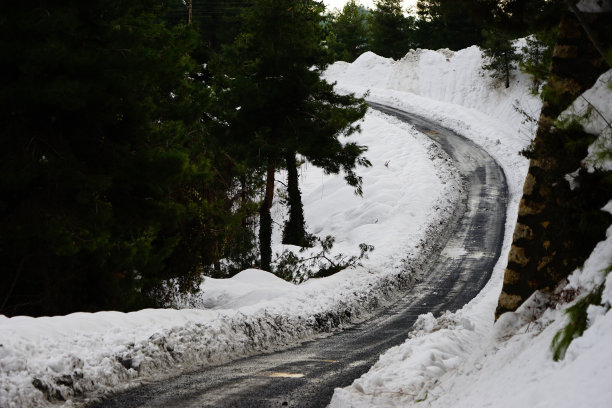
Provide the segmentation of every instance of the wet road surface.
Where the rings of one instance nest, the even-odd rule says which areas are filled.
[[[396,302],[362,322],[342,331],[311,341],[305,342],[292,349],[245,358],[220,365],[207,367],[162,381],[143,385],[90,405],[91,408],[132,407],[326,407],[331,398],[334,388],[347,386],[364,373],[378,360],[379,355],[388,349],[404,342],[417,317],[422,313],[433,312],[436,316],[446,310],[454,311],[470,301],[485,285],[499,256],[503,240],[507,197],[505,177],[499,165],[481,148],[467,139],[430,121],[396,109],[377,104],[369,103],[373,108],[407,121],[440,144],[452,158],[466,183],[467,196],[463,203],[465,211],[443,247],[432,259],[424,276]]]

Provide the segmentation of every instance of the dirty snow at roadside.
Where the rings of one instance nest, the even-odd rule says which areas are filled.
[[[39,406],[80,396],[120,389],[168,373],[282,347],[364,317],[375,304],[396,288],[398,274],[427,254],[418,245],[435,237],[435,226],[449,217],[462,191],[452,164],[437,146],[402,122],[375,112],[369,112],[362,125],[363,132],[350,139],[369,146],[366,156],[374,166],[357,171],[364,179],[364,198],[356,197],[340,176],[328,176],[306,163],[301,170],[301,186],[308,229],[321,237],[334,235],[336,251],[355,255],[358,243],[368,243],[376,248],[364,265],[323,279],[311,279],[300,285],[292,285],[266,272],[249,269],[228,280],[205,279],[202,298],[193,302],[199,309],[179,310],[146,310],[130,313],[106,312],[45,318],[0,317],[0,407]],[[482,145],[502,165],[508,181],[510,197],[504,247],[490,282],[472,302],[458,312],[435,319],[431,314],[420,317],[408,341],[386,353],[372,370],[350,387],[335,391],[332,407],[404,406],[421,399],[421,404],[440,406],[499,406],[500,400],[514,406],[535,406],[558,391],[557,406],[564,408],[562,396],[581,388],[577,395],[596,408],[612,400],[600,386],[610,382],[612,315],[593,310],[591,327],[571,346],[563,363],[553,363],[548,354],[549,337],[563,324],[558,311],[546,312],[538,323],[520,327],[525,312],[495,329],[492,321],[528,162],[517,153],[529,144],[535,128],[518,110],[537,118],[541,102],[529,93],[529,79],[518,72],[509,90],[495,85],[481,69],[481,53],[475,46],[458,52],[418,50],[395,62],[367,52],[352,64],[336,63],[327,70],[327,79],[338,82],[338,88],[351,92],[371,91],[368,98],[433,119]],[[611,261],[610,237],[594,253],[584,275],[578,275],[572,282],[597,282],[599,266]],[[274,211],[275,221],[281,223],[285,212],[277,205]],[[602,91],[602,100],[611,107],[609,95]],[[610,300],[612,283],[605,290],[604,298]],[[276,243],[273,250],[280,253],[285,247]],[[281,241],[277,229],[273,239]],[[525,399],[519,401],[519,388]]]
[[[197,309],[179,310],[146,310],[130,313],[109,312],[73,314],[61,317],[0,317],[0,407],[30,407],[72,399],[76,396],[90,396],[136,384],[138,380],[155,378],[168,373],[290,345],[364,317],[378,304],[396,291],[400,281],[410,280],[408,266],[417,264],[428,252],[419,245],[435,239],[436,229],[454,212],[456,202],[462,195],[461,181],[448,156],[428,138],[396,119],[371,110],[361,125],[363,132],[350,138],[369,147],[367,155],[373,167],[358,170],[363,179],[363,198],[357,197],[341,176],[324,175],[319,169],[307,164],[301,169],[301,185],[307,225],[310,231],[320,236],[333,235],[336,239],[334,250],[347,254],[357,252],[359,242],[373,245],[375,249],[363,266],[349,269],[327,278],[309,280],[300,285],[293,285],[267,272],[249,269],[227,280],[205,279]],[[284,214],[280,206],[275,206],[275,221],[281,225]],[[276,244],[274,250],[281,253],[283,245]],[[280,231],[275,231],[275,241],[280,242]]]
[[[433,118],[480,143],[500,162],[507,175],[511,197],[503,251],[489,283],[474,300],[457,312],[444,314],[437,319],[430,314],[420,316],[406,342],[387,351],[371,369],[349,387],[336,389],[330,407],[337,408],[426,406],[431,407],[542,407],[571,408],[579,406],[608,408],[612,403],[612,389],[608,386],[612,380],[612,313],[608,312],[612,299],[612,273],[605,277],[603,270],[612,264],[612,226],[607,232],[607,239],[599,243],[583,267],[570,276],[568,288],[587,293],[604,282],[603,307],[590,306],[587,331],[570,345],[564,360],[554,363],[550,346],[554,335],[568,323],[563,311],[574,303],[559,306],[558,311],[543,307],[544,297],[537,293],[514,313],[505,313],[494,326],[493,317],[501,287],[527,162],[516,155],[534,131],[508,108],[514,105],[536,117],[539,103],[525,91],[525,79],[518,74],[509,90],[491,90],[486,103],[482,104],[470,95],[485,92],[486,81],[471,82],[457,79],[480,77],[476,63],[466,70],[459,69],[465,54],[472,54],[470,61],[477,60],[477,49],[469,48],[453,54],[449,52],[418,51],[397,63],[366,53],[352,64],[337,63],[328,72],[328,77],[347,91],[364,92],[369,86],[372,99]],[[597,150],[610,141],[609,123],[612,118],[612,92],[607,85],[612,79],[612,70],[600,77],[595,86],[576,101],[566,114],[583,115],[589,102],[597,109],[587,121],[585,129],[601,136],[591,148],[585,166],[593,166]],[[404,64],[410,65],[416,79],[399,85],[392,80]],[[424,86],[419,75],[427,76],[428,68],[442,75]],[[457,96],[454,86],[461,86],[465,93]],[[597,162],[598,166],[610,168],[610,163]],[[603,209],[612,213],[612,201]],[[440,62],[429,67],[433,59]]]

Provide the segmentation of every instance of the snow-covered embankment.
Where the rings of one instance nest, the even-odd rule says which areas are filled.
[[[549,310],[537,294],[515,313],[507,313],[494,326],[493,315],[501,287],[527,162],[517,154],[533,135],[533,129],[524,128],[523,120],[508,109],[514,104],[537,117],[539,103],[525,91],[526,79],[518,75],[509,90],[488,90],[492,94],[480,102],[469,93],[481,94],[487,83],[485,79],[475,79],[480,75],[472,62],[478,60],[477,50],[472,48],[451,55],[447,52],[420,51],[426,61],[439,60],[440,64],[429,69],[442,74],[433,81],[409,79],[405,86],[394,81],[403,63],[416,67],[416,75],[428,76],[429,62],[421,63],[409,55],[407,61],[392,62],[372,55],[364,55],[352,65],[341,64],[330,71],[329,77],[336,80],[346,91],[362,91],[369,83],[372,87],[370,98],[436,119],[484,146],[503,166],[507,176],[511,195],[504,248],[489,283],[475,299],[456,313],[447,313],[436,319],[430,313],[420,317],[405,343],[386,352],[371,370],[347,388],[336,390],[330,407],[404,407],[413,405],[439,407],[497,407],[536,406],[566,408],[579,406],[608,407],[612,402],[612,391],[609,386],[612,373],[609,363],[612,358],[612,314],[605,307],[589,306],[588,329],[570,345],[564,360],[554,363],[550,347],[554,335],[568,323],[563,311],[572,304]],[[577,100],[569,111],[584,113],[589,101],[599,112],[593,113],[585,128],[592,133],[601,135],[584,164],[592,165],[597,145],[606,145],[610,151],[612,107],[612,92],[607,85],[612,81],[612,71],[608,71],[584,97]],[[612,273],[606,278],[602,271],[612,264],[612,226],[605,241],[599,243],[582,269],[575,271],[564,290],[588,293],[606,281],[601,303],[612,305]],[[464,95],[455,94],[455,80],[461,76],[473,80],[461,83]],[[612,213],[612,201],[604,209]],[[439,67],[446,58],[446,68]],[[464,65],[464,56],[471,56]],[[442,102],[429,99],[438,97]]]
[[[376,112],[369,112],[362,124],[363,132],[351,138],[370,147],[367,156],[374,166],[358,170],[363,179],[364,198],[357,197],[340,176],[326,175],[310,165],[302,170],[301,181],[306,220],[310,230],[320,236],[332,235],[336,237],[336,250],[349,255],[362,242],[375,246],[375,250],[362,267],[352,268],[327,278],[310,280],[300,285],[292,285],[264,271],[247,270],[228,280],[206,279],[202,287],[203,294],[195,310],[146,310],[130,313],[107,312],[74,314],[66,316],[37,318],[0,316],[0,407],[33,407],[83,396],[93,396],[135,385],[142,379],[159,378],[170,373],[287,346],[362,318],[377,306],[392,298],[399,288],[411,283],[412,272],[426,256],[440,230],[455,210],[455,205],[461,196],[461,182],[448,156],[433,142],[401,122]],[[274,219],[281,225],[284,214],[277,205]],[[279,230],[274,232],[276,242],[280,240]],[[278,243],[274,250],[279,252],[284,248]]]

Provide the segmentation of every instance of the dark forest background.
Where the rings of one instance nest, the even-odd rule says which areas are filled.
[[[366,51],[397,59],[416,48],[457,50],[474,44],[483,48],[490,61],[484,68],[510,86],[507,77],[517,64],[534,77],[534,90],[547,76],[558,25],[568,6],[565,1],[525,0],[421,0],[409,14],[398,0],[380,0],[373,11],[351,1],[341,10],[328,13],[321,2],[309,0],[193,0],[190,22],[189,2],[179,0],[32,1],[0,4],[0,169],[0,314],[55,315],[77,311],[122,310],[164,306],[175,293],[195,292],[204,276],[228,277],[251,265],[275,272],[270,246],[272,205],[277,170],[287,170],[285,203],[289,214],[283,230],[283,242],[301,246],[315,245],[318,240],[307,233],[296,174],[302,159],[330,173],[342,173],[358,195],[361,189],[358,167],[367,165],[366,148],[343,138],[359,130],[355,124],[366,112],[363,99],[339,95],[319,76],[328,64],[336,60],[352,61]],[[520,61],[511,40],[530,35]]]

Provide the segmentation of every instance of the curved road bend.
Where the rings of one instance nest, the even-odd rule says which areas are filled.
[[[432,312],[437,315],[446,310],[455,311],[473,298],[487,282],[500,253],[503,240],[507,197],[507,190],[504,173],[494,159],[474,143],[455,133],[427,120],[399,110],[370,102],[373,108],[407,121],[439,143],[452,158],[467,183],[467,209],[439,255],[432,263],[427,274],[397,302],[363,322],[335,334],[304,343],[294,348],[269,354],[253,356],[216,366],[211,366],[162,381],[143,385],[89,406],[98,407],[323,407],[328,404],[335,388],[349,385],[370,368],[384,351],[403,342],[416,319],[421,313]]]

